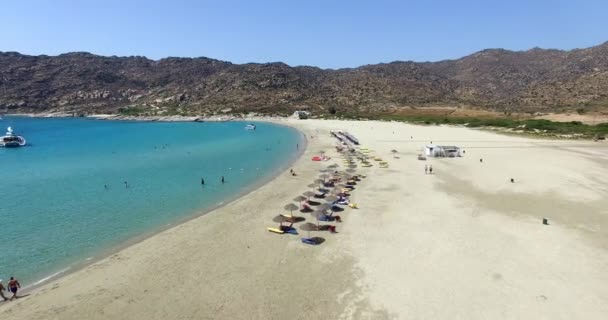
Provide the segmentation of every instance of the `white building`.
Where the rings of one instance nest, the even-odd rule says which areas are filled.
[[[298,110],[297,112],[296,110],[292,116],[293,117],[299,119],[308,119],[311,114],[310,112],[306,111],[302,111]]]
[[[424,152],[426,156],[435,157],[459,157],[461,156],[461,152],[459,147],[455,146],[440,146],[432,144],[430,144],[425,146],[425,148]]]

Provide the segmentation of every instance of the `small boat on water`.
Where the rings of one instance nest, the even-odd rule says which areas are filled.
[[[26,139],[21,136],[14,134],[14,133],[11,127],[8,127],[5,135],[0,137],[0,147],[18,147],[25,146],[26,144]]]
[[[256,126],[253,124],[247,124],[245,127],[246,130],[256,130]]]

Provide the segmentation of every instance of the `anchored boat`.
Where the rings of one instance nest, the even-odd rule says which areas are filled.
[[[24,137],[14,134],[13,130],[10,126],[9,128],[8,126],[6,134],[4,136],[0,137],[0,147],[19,147],[24,146],[26,145],[26,141]]]

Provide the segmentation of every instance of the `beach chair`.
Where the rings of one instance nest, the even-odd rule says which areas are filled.
[[[301,241],[306,244],[313,245],[318,245],[319,243],[312,238],[301,238]]]
[[[286,232],[282,230],[281,229],[272,227],[268,227],[267,229],[270,233],[271,232],[279,234],[283,234]]]

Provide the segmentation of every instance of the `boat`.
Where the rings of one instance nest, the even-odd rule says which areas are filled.
[[[14,134],[12,127],[8,127],[5,135],[0,137],[0,147],[18,147],[25,146],[26,144],[26,139],[21,136]]]
[[[246,130],[256,130],[256,126],[253,124],[247,124],[245,127]]]

